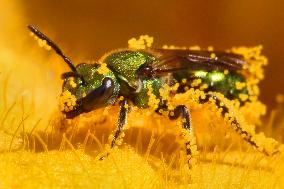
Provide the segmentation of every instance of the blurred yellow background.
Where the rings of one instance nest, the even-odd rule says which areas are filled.
[[[261,82],[261,100],[273,107],[275,103],[275,96],[279,93],[284,93],[284,86],[282,83],[284,79],[283,69],[284,51],[284,3],[280,0],[271,1],[261,0],[245,1],[247,0],[213,1],[197,1],[187,0],[171,1],[167,0],[153,1],[148,0],[134,1],[130,0],[110,1],[64,1],[32,0],[27,2],[21,1],[20,6],[26,19],[26,24],[34,24],[56,41],[73,60],[77,62],[81,62],[89,60],[95,60],[110,50],[127,46],[126,41],[132,37],[142,34],[147,34],[154,37],[154,46],[160,47],[165,44],[171,44],[179,46],[188,46],[199,45],[204,48],[212,45],[218,50],[228,49],[234,46],[253,46],[261,44],[265,47],[263,52],[269,59],[269,64],[266,69],[266,76],[265,80]]]

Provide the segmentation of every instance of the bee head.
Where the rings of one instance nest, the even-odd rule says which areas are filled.
[[[120,86],[116,78],[112,72],[108,69],[106,64],[80,64],[77,66],[74,65],[70,58],[68,58],[56,44],[44,34],[38,30],[35,26],[29,25],[28,28],[36,38],[42,40],[50,48],[54,50],[64,61],[69,67],[72,71],[62,74],[64,81],[62,89],[62,93],[60,97],[60,107],[62,112],[65,113],[67,118],[72,118],[84,112],[88,112],[94,109],[106,106],[114,103],[118,94]]]
[[[67,118],[72,118],[84,112],[88,112],[95,109],[109,105],[114,103],[118,95],[119,89],[119,84],[116,78],[112,72],[106,67],[106,64],[79,64],[76,68],[76,73],[72,72],[67,72],[61,75],[64,81],[60,98],[60,107],[61,111],[65,114]]]

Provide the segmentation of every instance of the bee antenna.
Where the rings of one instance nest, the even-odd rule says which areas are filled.
[[[41,32],[34,26],[30,25],[27,26],[30,31],[34,34],[41,39],[46,41],[49,46],[60,56],[61,56],[71,69],[74,73],[78,73],[77,72],[76,68],[70,59],[65,55],[63,53],[59,47],[51,40],[45,35]]]
[[[31,25],[27,25],[28,29],[34,34],[41,39],[46,41],[46,43],[60,56],[61,56],[70,68],[75,74],[76,75],[82,80],[83,84],[85,84],[86,83],[84,79],[77,71],[75,66],[72,62],[71,59],[69,59],[55,43],[44,34],[38,30],[35,26]]]

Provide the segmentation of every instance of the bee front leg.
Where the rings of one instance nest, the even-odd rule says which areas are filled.
[[[196,163],[196,157],[198,153],[197,148],[196,142],[196,138],[192,127],[191,124],[191,120],[190,113],[188,109],[185,105],[178,105],[174,110],[170,112],[169,117],[171,120],[176,119],[180,117],[182,118],[182,135],[184,139],[185,143],[186,153],[189,166],[190,167],[194,166]]]
[[[210,101],[214,103],[215,104],[217,109],[221,110],[221,115],[225,118],[223,119],[228,120],[228,121],[235,131],[246,141],[252,146],[256,148],[259,151],[265,154],[266,155],[273,155],[278,153],[282,151],[284,147],[275,140],[271,138],[266,137],[263,133],[256,133],[255,130],[254,125],[250,125],[244,122],[243,120],[241,123],[239,118],[234,115],[236,114],[231,113],[229,107],[226,106],[216,95],[212,94],[206,94],[204,99],[200,99],[200,103],[205,103]]]
[[[101,160],[105,159],[109,154],[111,149],[117,144],[121,144],[124,136],[123,129],[126,123],[127,114],[128,108],[128,101],[125,99],[121,102],[120,107],[118,120],[117,127],[113,135],[110,135],[111,141],[110,148],[108,152],[102,157],[99,159]]]
[[[128,109],[128,104],[127,100],[123,100],[120,105],[120,108],[118,121],[117,128],[114,135],[113,135],[111,143],[111,148],[113,148],[117,142],[117,139],[124,136],[120,136],[123,135],[123,128],[126,122],[126,116]],[[123,141],[118,141],[121,142]]]

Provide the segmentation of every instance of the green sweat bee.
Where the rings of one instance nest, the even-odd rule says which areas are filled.
[[[157,113],[168,108],[165,100],[162,99],[159,90],[164,85],[172,86],[178,83],[183,83],[177,88],[177,93],[184,93],[186,87],[192,87],[190,84],[196,79],[200,79],[207,87],[204,89],[205,95],[199,99],[199,103],[203,104],[213,99],[217,107],[221,109],[221,114],[224,116],[229,113],[229,108],[224,105],[222,101],[214,92],[218,92],[224,95],[228,99],[237,99],[243,96],[249,97],[254,96],[246,86],[237,88],[237,83],[246,82],[246,77],[239,72],[247,63],[242,55],[226,52],[216,51],[168,49],[155,49],[135,50],[129,49],[113,51],[105,56],[101,59],[102,64],[89,64],[83,63],[76,66],[71,61],[61,50],[57,45],[35,27],[30,25],[29,30],[40,39],[45,41],[67,64],[72,71],[61,74],[64,81],[62,88],[62,95],[69,100],[65,102],[62,111],[68,119],[73,118],[83,113],[89,112],[95,109],[113,105],[121,95],[125,98],[120,101],[120,108],[118,116],[117,128],[111,142],[110,147],[113,148],[116,142],[123,130],[130,107],[134,105],[140,108],[147,108],[149,99],[148,90],[150,85],[153,90],[153,94],[159,99],[161,99],[156,109]],[[189,158],[193,155],[192,146],[196,145],[193,139],[194,134],[191,124],[190,109],[182,103],[172,109],[168,115],[169,119],[174,120],[181,117],[183,121],[182,126],[185,132],[185,139],[186,152]],[[235,117],[229,116],[230,122],[233,127],[243,138],[246,141],[266,154],[265,149],[260,149],[261,146],[251,133],[244,129]],[[241,106],[252,98],[247,98],[242,101]]]

